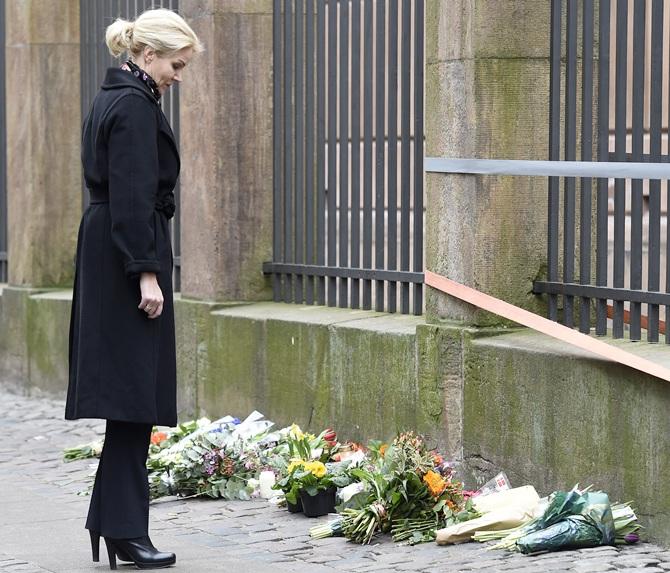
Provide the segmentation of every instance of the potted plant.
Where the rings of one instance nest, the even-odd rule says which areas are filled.
[[[303,507],[299,493],[300,487],[300,482],[295,479],[295,476],[301,467],[301,460],[293,460],[286,469],[284,477],[278,481],[272,488],[283,491],[287,504],[288,510],[291,513],[303,512]]]
[[[335,505],[335,497],[337,486],[333,480],[333,475],[328,472],[325,464],[317,460],[318,461],[303,461],[295,472],[293,479],[295,484],[299,487],[298,491],[302,502],[303,512],[307,517],[317,517],[334,511]]]
[[[335,494],[338,486],[346,485],[350,482],[345,475],[336,475],[327,470],[325,463],[330,458],[338,446],[336,433],[332,429],[327,429],[318,436],[303,433],[295,423],[289,430],[286,440],[289,450],[290,462],[283,472],[283,476],[274,487],[284,492],[289,511],[294,512],[302,510],[308,516],[324,515],[334,510],[335,500]]]

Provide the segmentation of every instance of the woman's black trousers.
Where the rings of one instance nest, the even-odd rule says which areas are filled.
[[[86,528],[98,532],[103,536],[115,539],[134,538],[148,535],[149,497],[148,477],[146,463],[151,434],[152,425],[108,420],[106,427],[106,434],[91,498]]]

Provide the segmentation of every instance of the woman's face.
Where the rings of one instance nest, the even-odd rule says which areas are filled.
[[[145,66],[141,66],[155,81],[161,94],[164,94],[169,87],[175,82],[181,82],[184,69],[189,62],[193,54],[193,49],[189,47],[180,50],[170,55],[162,56],[158,55],[155,51],[147,47],[142,55],[145,61]]]

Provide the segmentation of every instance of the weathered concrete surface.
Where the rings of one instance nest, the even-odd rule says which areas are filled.
[[[471,328],[459,323],[426,324],[423,318],[344,309],[269,303],[227,305],[179,299],[175,300],[179,376],[178,403],[181,420],[199,415],[218,416],[228,413],[243,417],[256,408],[281,425],[294,421],[314,431],[329,425],[343,430],[350,439],[390,438],[399,430],[411,428],[427,435],[432,443],[453,458],[464,460],[471,479],[484,479],[504,468],[514,484],[531,483],[544,493],[578,483],[605,488],[617,499],[632,500],[655,538],[670,544],[670,499],[664,492],[665,477],[670,471],[669,419],[670,385],[525,330]],[[5,286],[0,297],[0,378],[23,394],[38,395],[43,392],[63,398],[67,382],[67,339],[71,293],[67,291],[42,292]],[[621,341],[612,343],[670,366],[670,350],[663,346]]]
[[[71,64],[79,61],[79,2],[75,0],[7,0],[5,6],[8,23],[6,41],[7,157],[9,283],[18,286],[46,287],[71,285],[74,272],[73,256],[81,209],[80,138],[80,66]]]
[[[279,423],[297,422],[306,427],[323,424],[349,428],[353,438],[392,437],[398,429],[414,428],[428,433],[441,445],[446,443],[442,383],[433,378],[441,353],[426,349],[418,351],[416,331],[424,322],[420,317],[396,316],[373,312],[271,303],[232,305],[184,300],[177,296],[175,300],[176,334],[178,354],[178,410],[181,420],[200,415],[218,416],[224,411],[243,416],[257,408]],[[63,396],[67,387],[67,352],[71,298],[71,291],[40,292],[31,290],[6,287],[0,297],[0,373],[6,383],[27,394],[46,393]]]
[[[0,376],[7,384],[19,389],[23,389],[29,379],[29,354],[28,309],[30,296],[41,292],[35,289],[4,286],[0,290]],[[68,327],[65,322],[61,327]]]
[[[189,68],[188,77],[180,89],[181,150],[183,170],[181,176],[181,226],[190,231],[183,234],[181,248],[183,297],[204,300],[233,301],[270,299],[268,280],[261,272],[261,263],[271,258],[272,210],[272,7],[270,2],[216,2],[200,0],[185,0],[180,5],[180,11],[191,24],[205,45],[206,51],[195,58]]]
[[[463,429],[464,458],[473,470],[489,474],[503,467],[514,484],[531,483],[544,492],[579,484],[584,486],[592,484],[609,492],[614,499],[632,501],[649,528],[649,535],[670,543],[670,500],[664,484],[670,471],[670,416],[670,384],[631,369],[597,359],[585,352],[571,349],[561,342],[525,330],[496,337],[474,338],[466,348],[465,365]],[[618,341],[612,344],[670,366],[670,350],[661,345]]]
[[[427,3],[426,74],[426,155],[430,157],[468,157],[502,159],[546,159],[548,136],[549,40],[550,1],[483,1],[479,2],[441,0]],[[543,302],[530,294],[533,279],[542,274],[546,258],[546,180],[539,178],[522,178],[427,174],[426,268],[536,312]],[[478,325],[499,324],[501,319],[430,290],[426,293],[428,320],[447,318]]]
[[[256,407],[281,423],[296,422],[310,429],[323,424],[347,428],[353,439],[391,436],[399,428],[417,428],[417,409],[421,402],[418,391],[415,331],[421,320],[413,317],[393,317],[373,312],[266,303],[216,310],[211,316],[211,331],[206,350],[200,354],[198,387],[200,412],[238,411],[247,412]]]

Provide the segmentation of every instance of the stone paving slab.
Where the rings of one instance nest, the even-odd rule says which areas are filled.
[[[340,538],[313,540],[308,537],[308,527],[327,521],[328,517],[309,519],[272,506],[263,500],[243,501],[167,498],[151,504],[151,534],[156,545],[177,553],[177,564],[169,570],[196,573],[233,570],[237,573],[326,572],[436,572],[537,573],[670,572],[670,551],[647,543],[623,548],[606,547],[531,556],[488,550],[487,546],[473,543],[444,547],[432,543],[411,547],[394,544],[388,537],[380,537],[368,546],[358,546]],[[0,573],[78,573],[109,570],[103,544],[100,563],[92,563],[84,524],[89,498],[77,494],[90,484],[91,461],[62,463],[62,448],[91,441],[104,432],[104,420],[63,421],[64,402],[47,398],[18,396],[0,387]]]

